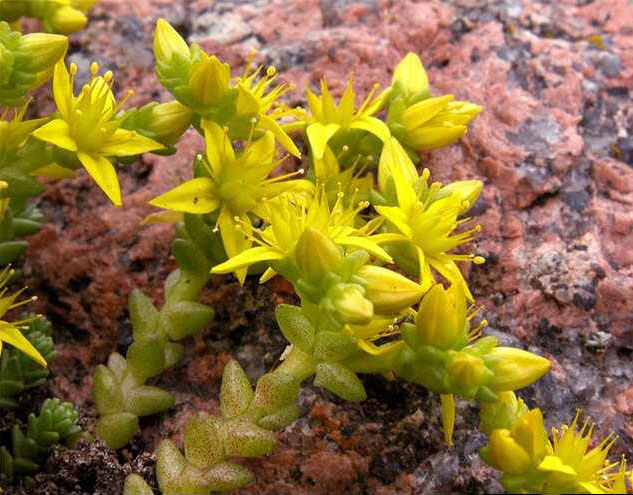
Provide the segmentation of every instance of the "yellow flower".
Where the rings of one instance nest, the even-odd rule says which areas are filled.
[[[32,131],[44,123],[48,119],[44,118],[23,121],[29,101],[18,110],[16,108],[13,112],[13,116],[10,120],[8,119],[9,109],[4,110],[0,118],[0,162],[6,154],[14,152],[24,145]]]
[[[358,109],[355,108],[355,100],[356,96],[352,86],[353,81],[349,80],[346,89],[337,106],[331,94],[326,81],[321,80],[321,97],[317,96],[308,88],[306,94],[311,116],[305,118],[306,126],[306,132],[312,151],[312,158],[316,161],[323,159],[328,143],[333,136],[339,132],[354,129],[366,131],[376,136],[383,142],[387,141],[390,137],[389,129],[383,121],[373,116],[382,106],[385,93],[373,98],[378,85],[374,86]]]
[[[2,351],[3,342],[14,346],[36,362],[42,366],[47,367],[46,361],[26,337],[24,337],[20,331],[21,326],[33,320],[34,318],[19,321],[9,322],[2,319],[9,310],[14,309],[34,300],[36,298],[15,302],[25,289],[22,289],[10,295],[6,295],[8,290],[6,286],[14,271],[6,267],[0,274],[0,355]]]
[[[270,225],[263,230],[253,230],[256,235],[253,239],[258,245],[245,251],[212,269],[212,273],[228,273],[261,261],[277,261],[294,256],[297,243],[306,229],[311,228],[321,232],[336,244],[346,248],[361,249],[387,262],[393,262],[392,258],[371,238],[379,223],[371,222],[359,228],[354,225],[358,212],[367,207],[369,203],[362,203],[356,208],[344,207],[341,196],[331,209],[326,196],[320,191],[307,205],[305,198],[294,194],[285,194],[272,201],[264,201],[264,205],[268,210],[267,219]],[[262,280],[270,278],[275,272],[271,268],[263,275]]]
[[[119,157],[130,156],[161,149],[162,145],[133,131],[120,128],[122,121],[117,115],[125,99],[117,105],[111,89],[113,78],[111,71],[99,77],[99,67],[95,62],[91,66],[91,81],[85,85],[78,96],[74,96],[73,89],[74,77],[78,71],[76,65],[71,64],[69,73],[62,60],[55,67],[53,86],[54,97],[60,116],[33,132],[33,136],[74,153],[86,170],[115,205],[121,206],[121,192],[114,166],[109,157]]]
[[[545,457],[538,467],[539,471],[549,473],[545,486],[548,493],[566,493],[572,491],[580,491],[588,493],[603,493],[608,486],[609,474],[614,466],[607,461],[608,452],[616,440],[615,435],[609,435],[594,448],[589,450],[593,434],[593,425],[586,419],[581,429],[577,429],[580,413],[577,413],[570,425],[564,425],[559,429],[552,429],[552,436],[551,453]]]
[[[395,139],[384,148],[380,168],[389,167],[390,174],[379,170],[379,181],[386,185],[391,178],[395,187],[397,206],[375,206],[378,213],[388,221],[392,228],[392,232],[380,235],[383,241],[395,244],[395,249],[404,249],[403,255],[413,261],[402,268],[409,270],[417,265],[420,282],[426,290],[436,281],[431,269],[435,270],[452,284],[459,286],[463,289],[469,302],[474,300],[456,263],[458,261],[471,261],[479,264],[484,262],[483,258],[470,254],[454,254],[450,251],[471,241],[479,230],[480,225],[454,234],[455,229],[470,219],[457,219],[464,211],[471,207],[481,191],[482,185],[481,181],[463,181],[442,188],[438,182],[428,186],[429,173],[427,168],[416,184],[411,182],[411,177],[406,177],[404,171],[413,169],[413,164]]]
[[[312,184],[304,180],[283,180],[302,172],[294,173],[268,179],[271,172],[281,164],[275,158],[275,138],[271,132],[266,132],[259,140],[249,143],[242,153],[236,154],[225,130],[213,121],[202,121],[207,146],[206,157],[202,162],[206,170],[207,175],[195,178],[150,201],[152,205],[174,211],[201,214],[211,213],[219,209],[218,226],[226,252],[229,257],[236,256],[250,247],[252,243],[249,237],[252,230],[250,214],[254,214],[263,219],[269,220],[270,212],[264,201],[274,198],[282,193],[293,189],[312,191]],[[243,266],[235,271],[241,283],[245,279],[247,268]],[[235,226],[236,218],[240,224],[245,233],[240,232]]]
[[[468,124],[481,112],[482,107],[466,101],[453,101],[454,95],[446,95],[438,97],[430,97],[428,85],[428,77],[418,56],[410,52],[402,60],[395,69],[390,93],[387,98],[389,102],[387,123],[391,132],[404,146],[413,151],[429,150],[445,146],[457,140],[466,133]]]
[[[287,151],[295,156],[300,157],[300,152],[278,121],[295,113],[282,106],[272,109],[277,100],[290,89],[287,85],[281,84],[269,90],[278,75],[273,67],[269,67],[262,76],[262,66],[252,70],[252,58],[248,60],[243,76],[232,79],[230,67],[214,56],[206,53],[195,43],[189,46],[173,27],[163,19],[158,19],[154,37],[154,51],[157,61],[156,68],[158,77],[164,86],[171,91],[178,101],[189,107],[204,120],[211,120],[221,126],[227,126],[231,139],[258,139],[267,131],[271,131],[279,142]]]

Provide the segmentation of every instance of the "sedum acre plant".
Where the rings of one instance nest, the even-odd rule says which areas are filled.
[[[0,23],[0,62],[10,69],[0,74],[0,103],[9,108],[0,117],[0,247],[9,247],[4,264],[22,254],[26,245],[17,238],[37,231],[39,217],[26,200],[42,191],[35,177],[70,178],[83,167],[116,207],[124,204],[115,168],[143,153],[174,154],[180,137],[192,127],[205,139],[205,150],[193,160],[193,177],[149,202],[162,210],[147,217],[145,223],[166,221],[179,224],[171,251],[179,267],[165,281],[165,303],[160,309],[138,289],[128,297],[134,339],[124,356],[116,352],[94,371],[92,396],[99,416],[95,433],[113,450],[126,446],[140,427],[139,417],[165,412],[176,403],[173,395],[151,383],[184,356],[183,339],[203,330],[213,318],[213,310],[198,300],[212,274],[234,274],[241,284],[252,273],[264,282],[277,275],[286,278],[299,297],[299,306],[279,304],[275,318],[288,344],[279,366],[259,378],[254,387],[236,360],[224,367],[218,415],[200,413],[187,420],[182,450],[170,440],[163,440],[157,448],[157,484],[163,494],[203,494],[238,490],[253,481],[253,473],[238,461],[270,454],[276,445],[275,433],[300,417],[297,396],[306,380],[349,402],[367,398],[361,375],[371,373],[415,383],[438,395],[447,445],[452,445],[457,400],[475,400],[480,408],[481,430],[489,437],[480,457],[502,473],[501,484],[512,493],[613,493],[626,490],[627,464],[607,461],[613,437],[590,447],[592,429],[588,422],[579,428],[578,419],[547,436],[540,409],[529,409],[513,393],[537,381],[550,370],[550,360],[527,351],[500,345],[496,338],[484,335],[486,321],[474,322],[478,309],[460,265],[486,262],[469,245],[482,229],[467,216],[483,189],[482,181],[432,182],[429,169],[417,170],[421,152],[448,145],[462,137],[482,107],[450,96],[431,96],[427,74],[417,54],[407,54],[396,67],[390,85],[379,92],[376,84],[358,106],[351,78],[338,102],[323,79],[319,93],[306,89],[307,109],[290,107],[280,100],[292,87],[279,82],[275,68],[254,67],[252,58],[241,75],[233,76],[230,67],[195,44],[190,45],[162,18],[154,31],[155,74],[174,100],[122,110],[130,92],[117,103],[110,70],[102,75],[96,62],[90,66],[91,80],[76,93],[77,66],[65,63],[66,37],[55,35],[23,35]],[[20,470],[31,474],[48,446],[64,438],[76,438],[76,411],[57,402],[46,402],[39,417],[30,418],[28,434],[14,430],[13,454],[0,450],[5,478]],[[81,18],[94,2],[77,0],[0,2],[0,16],[13,22],[22,14],[42,18],[45,29],[70,32],[83,26]],[[21,357],[6,353],[0,362],[9,388],[0,395],[0,403],[14,407],[17,393],[47,376]],[[0,339],[18,347],[40,364],[54,352],[44,328],[22,335],[14,323],[0,322]],[[33,120],[25,119],[30,92],[51,78],[57,113]],[[151,495],[150,485],[136,474],[125,481],[125,495]],[[2,292],[0,315],[22,303]],[[4,270],[0,288],[5,286],[9,271]]]

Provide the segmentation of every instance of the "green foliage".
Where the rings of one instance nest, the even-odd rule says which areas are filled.
[[[42,216],[38,209],[33,205],[24,201],[12,201],[10,207],[6,211],[4,217],[0,222],[0,266],[4,266],[14,262],[27,250],[28,243],[20,238],[37,233],[41,227]]]
[[[176,254],[177,246],[208,266],[210,262],[204,253],[197,248],[195,241],[181,238],[174,241],[174,254],[181,267],[170,275],[165,284],[166,302],[160,310],[139,290],[132,291],[129,298],[129,308],[133,331],[133,341],[124,357],[114,352],[109,358],[107,366],[101,365],[95,369],[93,391],[95,405],[100,416],[96,426],[97,435],[112,449],[120,448],[127,444],[138,429],[138,418],[166,411],[174,405],[173,395],[157,387],[146,385],[146,381],[178,363],[184,353],[183,348],[179,341],[202,330],[213,319],[214,313],[210,307],[195,301],[209,278],[208,271],[195,271],[201,265],[190,265]],[[190,229],[185,228],[183,235],[190,231],[196,236],[197,222],[189,222]]]
[[[7,482],[15,476],[33,474],[39,470],[39,464],[49,452],[53,445],[63,442],[72,448],[80,438],[90,439],[77,424],[78,412],[69,402],[63,403],[58,399],[48,399],[42,404],[39,415],[31,414],[28,419],[28,427],[25,434],[16,424],[12,429],[12,451],[4,447],[0,447],[0,477]]]
[[[14,348],[7,348],[0,357],[0,409],[17,407],[17,398],[28,389],[38,386],[44,382],[49,375],[49,370],[36,363],[21,352]],[[48,363],[55,357],[54,345],[52,338],[52,326],[48,320],[43,317],[38,317],[30,322],[23,334]],[[28,319],[37,315],[27,315]]]

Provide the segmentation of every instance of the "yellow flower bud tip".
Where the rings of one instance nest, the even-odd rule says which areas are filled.
[[[159,18],[157,22],[154,37],[154,53],[159,62],[164,63],[169,63],[174,55],[177,54],[184,58],[190,58],[190,50],[188,45],[180,35],[165,19]]]
[[[519,349],[507,347],[496,347],[489,352],[485,357],[487,366],[495,376],[490,385],[491,389],[495,391],[505,391],[516,390],[532,384],[549,371],[551,367],[551,363],[548,359],[526,351]]]
[[[64,34],[69,34],[77,32],[83,29],[87,23],[88,19],[86,15],[82,11],[69,6],[64,6],[57,9],[54,13],[50,20],[51,26],[57,31]]]

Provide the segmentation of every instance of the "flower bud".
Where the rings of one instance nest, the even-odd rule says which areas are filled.
[[[299,267],[301,276],[314,284],[319,285],[325,275],[335,270],[343,260],[340,250],[332,240],[318,230],[308,227],[298,240],[295,252],[296,261]]]
[[[191,125],[192,119],[192,111],[187,107],[175,100],[173,101],[159,104],[154,106],[151,111],[151,116],[147,128],[152,134],[154,139],[164,144],[175,144],[178,140]]]
[[[488,436],[496,429],[510,429],[514,422],[528,410],[522,399],[517,399],[516,395],[512,392],[500,392],[498,395],[498,400],[493,402],[482,402],[480,412],[480,424],[479,429]]]
[[[372,319],[374,312],[373,304],[364,296],[364,291],[361,286],[354,284],[344,284],[340,283],[329,290],[327,296],[331,303],[338,319],[342,322],[353,324],[368,324]]]
[[[482,359],[464,352],[460,352],[455,354],[447,365],[446,370],[451,384],[451,388],[458,392],[465,394],[482,385],[490,378],[490,373],[487,369]]]
[[[158,63],[168,64],[171,62],[174,55],[187,59],[190,57],[190,50],[186,42],[170,24],[165,19],[158,19],[154,35],[154,53]]]
[[[459,206],[462,213],[474,205],[479,197],[483,187],[483,183],[478,180],[466,180],[464,181],[455,181],[441,188],[438,194],[441,195],[445,193],[450,194],[449,199]]]
[[[465,296],[455,285],[446,291],[441,284],[437,284],[428,291],[423,299],[415,319],[416,326],[421,344],[444,350],[462,347],[467,343],[467,325]]]
[[[497,391],[506,391],[515,390],[530,385],[540,378],[549,371],[551,364],[549,360],[524,350],[508,347],[496,347],[489,352],[484,358],[487,366],[492,372],[495,375],[489,385],[492,390]]]
[[[50,26],[57,32],[65,34],[75,33],[83,29],[87,23],[88,19],[84,13],[79,10],[69,6],[64,6],[57,9],[49,20]]]
[[[202,61],[195,65],[192,70],[189,81],[189,85],[194,101],[201,105],[206,106],[217,104],[229,89],[230,71],[228,64],[222,63],[217,57],[213,56],[209,57],[205,55]]]
[[[421,94],[428,91],[428,77],[421,61],[417,54],[410,52],[399,62],[394,71],[392,80],[392,84],[396,90],[400,92],[403,97],[408,101]]]
[[[490,437],[488,455],[491,465],[504,473],[520,475],[529,469],[531,464],[531,460],[529,455],[522,446],[518,444],[512,436],[510,431],[506,429],[498,429],[493,431]]]
[[[33,33],[21,36],[18,46],[15,52],[16,57],[18,57],[20,69],[26,72],[35,73],[49,69],[55,65],[64,55],[68,47],[68,40],[66,36],[42,33]]]
[[[511,435],[523,448],[534,462],[540,461],[545,453],[546,447],[546,441],[547,435],[544,427],[543,418],[541,410],[537,408],[529,411],[518,418],[514,423],[511,429]]]
[[[374,305],[374,309],[377,313],[386,314],[397,313],[405,309],[418,302],[424,292],[422,286],[399,274],[391,270],[377,266],[367,265],[360,268],[356,274],[367,282],[365,296]]]

